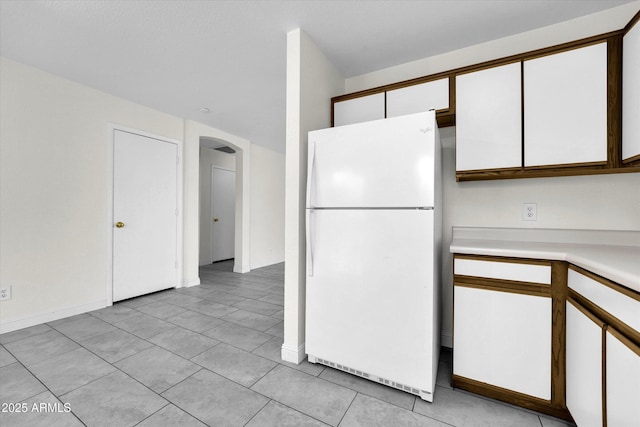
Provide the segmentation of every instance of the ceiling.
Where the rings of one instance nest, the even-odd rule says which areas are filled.
[[[30,1],[0,0],[0,55],[176,116],[194,120],[233,134],[274,150],[285,152],[286,32],[302,27],[346,78],[534,29],[617,6],[632,0],[532,0],[314,1],[112,0]],[[201,107],[211,110],[202,114]]]

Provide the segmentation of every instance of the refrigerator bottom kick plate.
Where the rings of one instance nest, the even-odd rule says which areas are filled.
[[[429,402],[433,402],[433,393],[425,390],[420,390],[416,388],[393,381],[376,375],[352,368],[324,359],[308,354],[308,361],[311,363],[317,363],[325,365],[372,381],[391,387],[419,396],[423,400]]]

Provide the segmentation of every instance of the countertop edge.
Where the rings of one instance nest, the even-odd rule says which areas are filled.
[[[456,254],[483,255],[491,256],[536,259],[558,261],[565,261],[640,293],[640,247],[620,245],[600,245],[548,242],[538,242],[530,241],[520,242],[509,240],[458,239],[454,238],[450,246],[450,252]],[[630,260],[618,258],[616,254],[631,254]]]

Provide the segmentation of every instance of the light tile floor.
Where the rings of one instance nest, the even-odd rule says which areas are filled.
[[[283,332],[283,264],[258,269],[246,274],[231,273],[231,261],[201,268],[201,286],[168,290],[118,303],[108,308],[0,335],[0,425],[5,426],[229,426],[472,426],[565,427],[564,422],[451,388],[450,383],[452,358],[450,349],[442,349],[434,403],[427,403],[412,395],[329,368],[304,362],[298,365],[280,361]]]

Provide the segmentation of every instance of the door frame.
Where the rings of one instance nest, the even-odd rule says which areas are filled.
[[[113,252],[114,218],[113,214],[114,204],[114,159],[115,131],[121,131],[158,140],[164,143],[176,144],[178,153],[177,168],[177,181],[176,204],[178,211],[176,218],[176,249],[178,268],[176,269],[175,288],[182,287],[183,267],[183,156],[184,145],[182,141],[112,123],[108,123],[107,152],[107,177],[106,228],[106,300],[107,306],[113,306]]]
[[[217,166],[212,164],[210,170],[210,212],[212,217],[214,204],[213,195],[213,173],[214,169],[224,170],[234,173],[234,183],[236,178],[236,170],[219,166]],[[213,233],[213,227],[211,227],[209,235],[210,255],[211,263],[213,263],[213,248],[214,244]],[[238,188],[234,187],[234,223],[235,225],[236,215],[236,205],[235,201],[237,198],[237,189]],[[234,257],[235,257],[235,245],[236,229],[234,224]]]

